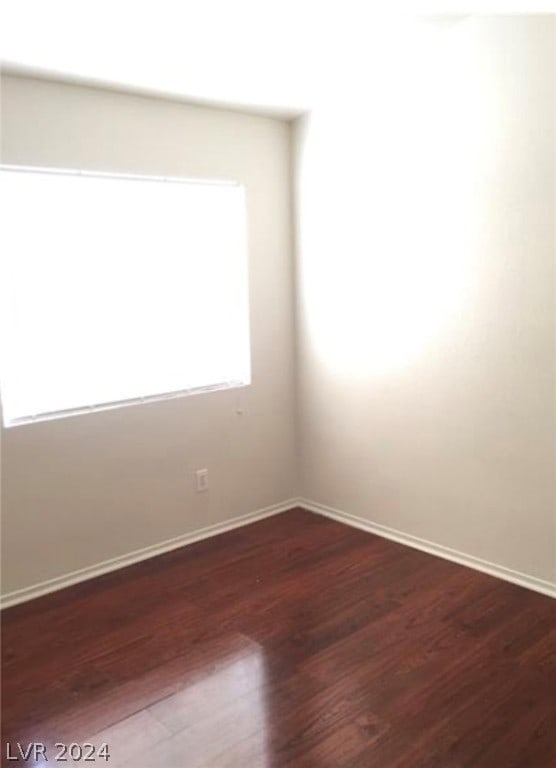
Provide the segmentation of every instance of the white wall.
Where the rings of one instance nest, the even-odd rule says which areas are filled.
[[[237,392],[220,392],[9,429],[3,432],[3,589],[5,593],[297,495],[548,581],[556,582],[556,500],[555,111],[555,23],[551,17],[471,17],[450,26],[394,28],[389,35],[362,29],[340,68],[335,57],[322,75],[320,104],[295,126],[296,215],[298,256],[294,291],[291,255],[288,125],[275,120],[80,87],[9,77],[3,78],[2,158],[5,162],[195,176],[235,177],[247,185],[250,216],[253,386],[242,395],[245,416],[236,415]],[[207,496],[193,492],[193,470],[208,465],[211,487]],[[299,398],[295,399],[294,354],[297,361]],[[302,475],[296,479],[296,450]]]
[[[555,27],[553,17],[472,17],[451,26],[406,31],[382,49],[378,38],[368,48],[370,59],[296,127],[299,339],[302,491],[306,498],[547,581],[556,582],[555,185]]]
[[[290,196],[289,124],[273,119],[25,78],[2,78],[2,162],[140,173],[236,179],[246,185],[249,222],[252,359],[252,386],[242,391],[221,391],[2,430],[2,531],[3,535],[2,588],[3,594],[290,498],[296,494]],[[194,493],[194,469],[209,468],[210,490],[205,494]],[[235,412],[239,401],[244,409],[243,417]]]

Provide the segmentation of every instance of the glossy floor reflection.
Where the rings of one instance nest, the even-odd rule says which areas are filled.
[[[89,740],[99,748],[104,744],[111,745],[111,766],[158,765],[157,757],[163,754],[165,765],[185,765],[195,768],[206,765],[227,765],[226,756],[221,753],[236,745],[245,744],[251,757],[257,757],[258,765],[265,766],[266,744],[266,721],[263,691],[264,683],[264,659],[260,649],[253,644],[246,644],[244,648],[211,664],[207,669],[201,669],[186,680],[182,689],[116,724],[96,734]]]
[[[284,767],[385,768],[552,768],[556,763],[554,691],[556,687],[556,604],[553,600],[306,512],[295,510],[5,611],[3,616],[2,679],[3,759],[8,744],[46,743],[50,761],[28,760],[25,765],[53,766],[53,742],[107,744],[111,758],[61,763],[132,768],[280,768]]]

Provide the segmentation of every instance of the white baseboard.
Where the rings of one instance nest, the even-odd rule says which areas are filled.
[[[179,536],[69,573],[0,596],[0,608],[6,608],[64,588],[72,585],[125,567],[187,545],[263,519],[280,513],[297,506],[298,500],[294,498],[244,515],[191,532]]]
[[[450,548],[397,530],[327,506],[302,498],[297,501],[297,505],[316,513],[346,524],[431,554],[460,564],[551,597],[556,599],[556,584],[548,581],[543,580]]]
[[[491,575],[556,599],[556,584],[508,568],[397,530],[304,498],[293,498],[283,502],[155,544],[12,592],[0,596],[0,608],[6,608],[96,577],[187,545],[249,524],[300,506],[310,511],[333,519],[340,522]]]

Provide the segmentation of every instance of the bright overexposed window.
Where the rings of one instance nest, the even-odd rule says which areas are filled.
[[[1,323],[0,382],[5,425],[10,425],[95,408],[206,389],[249,384],[250,369],[245,198],[243,186],[233,182],[193,181],[176,178],[121,176],[74,171],[2,167],[0,174]]]

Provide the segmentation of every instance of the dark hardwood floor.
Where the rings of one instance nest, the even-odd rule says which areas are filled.
[[[556,601],[301,510],[292,511],[4,611],[2,618],[2,766],[19,764],[7,759],[6,742],[17,756],[16,743],[42,742],[48,745],[48,763],[30,760],[26,764],[55,764],[53,742],[109,744],[110,760],[97,756],[94,764],[145,768],[180,766],[190,768],[555,768],[556,764]]]

